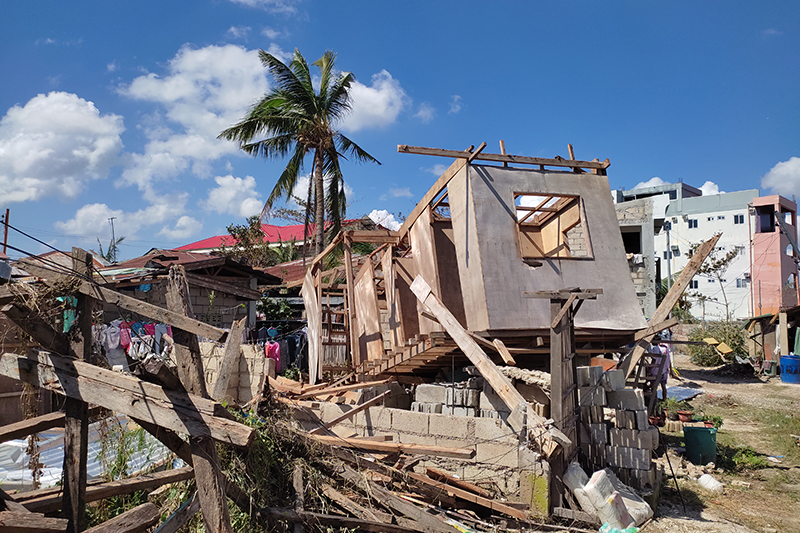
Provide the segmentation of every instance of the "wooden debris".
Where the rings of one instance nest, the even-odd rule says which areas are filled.
[[[385,391],[385,392],[371,399],[344,413],[340,416],[326,423],[322,426],[309,431],[309,434],[316,434],[326,430],[328,430],[345,420],[350,419],[358,413],[370,407],[379,403],[391,393],[391,391]]]
[[[240,346],[242,334],[247,317],[233,323],[230,333],[226,342],[224,352],[216,378],[211,391],[211,398],[222,402],[228,389],[228,386],[231,375],[238,371],[240,356]]]
[[[68,524],[68,519],[46,517],[42,514],[28,513],[23,513],[8,511],[0,511],[0,530],[4,533],[60,533],[66,531]]]
[[[200,510],[200,503],[197,491],[188,499],[171,515],[152,533],[175,533],[187,524],[190,519]]]
[[[109,520],[98,526],[85,530],[85,533],[138,533],[146,531],[160,520],[160,512],[157,506],[148,502],[136,507]]]
[[[348,438],[342,438],[335,436],[316,435],[309,435],[316,440],[326,444],[349,448],[386,453],[391,453],[396,452],[401,453],[427,455],[442,457],[448,457],[465,459],[469,459],[473,457],[475,453],[473,449],[443,447],[431,445],[368,441],[364,440]]]
[[[335,387],[314,390],[306,392],[302,392],[297,399],[303,399],[313,397],[339,393],[351,390],[371,387],[385,384],[390,382],[393,378],[388,378],[383,380],[369,382],[357,383]]]
[[[464,480],[455,477],[447,472],[431,467],[426,467],[426,474],[435,480],[444,482],[448,484],[474,493],[485,498],[492,498],[492,494],[488,491],[478,486]]]

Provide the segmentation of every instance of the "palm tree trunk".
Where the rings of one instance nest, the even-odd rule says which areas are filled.
[[[314,173],[315,197],[315,222],[316,226],[315,253],[315,257],[320,254],[324,246],[325,216],[325,200],[323,174],[323,151],[318,147],[315,151]]]

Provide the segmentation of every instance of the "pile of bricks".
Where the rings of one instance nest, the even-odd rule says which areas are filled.
[[[643,392],[639,389],[625,388],[625,376],[622,370],[610,370],[606,372],[599,366],[577,367],[578,393],[582,419],[581,446],[592,463],[599,468],[609,466],[623,482],[639,489],[653,488],[656,478],[656,469],[652,462],[652,452],[658,445],[658,429],[649,423]]]
[[[461,382],[450,383],[421,384],[416,387],[415,394],[415,400],[411,405],[411,410],[417,412],[470,417],[476,417],[479,413],[480,397],[484,379],[473,377]]]

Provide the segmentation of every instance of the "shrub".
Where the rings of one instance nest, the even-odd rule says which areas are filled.
[[[745,336],[742,329],[737,323],[730,321],[720,321],[718,322],[709,322],[702,326],[696,328],[689,334],[689,340],[697,342],[709,337],[713,337],[720,342],[724,342],[734,350],[728,355],[729,359],[736,355],[747,358],[747,352],[745,344]],[[717,350],[714,346],[704,345],[689,345],[688,349],[693,363],[702,366],[717,366],[725,363]]]

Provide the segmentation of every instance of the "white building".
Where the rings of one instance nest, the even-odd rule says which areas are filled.
[[[721,232],[722,236],[717,246],[716,256],[721,257],[733,250],[738,250],[738,254],[732,262],[720,281],[715,277],[696,275],[687,290],[691,304],[691,314],[697,318],[724,319],[727,311],[732,318],[744,318],[752,315],[750,284],[750,242],[755,222],[749,206],[759,195],[758,189],[703,196],[699,189],[680,183],[626,191],[613,191],[620,206],[637,199],[651,198],[653,202],[654,253],[656,283],[671,276],[675,278],[689,260],[688,254],[693,244],[698,244]]]

